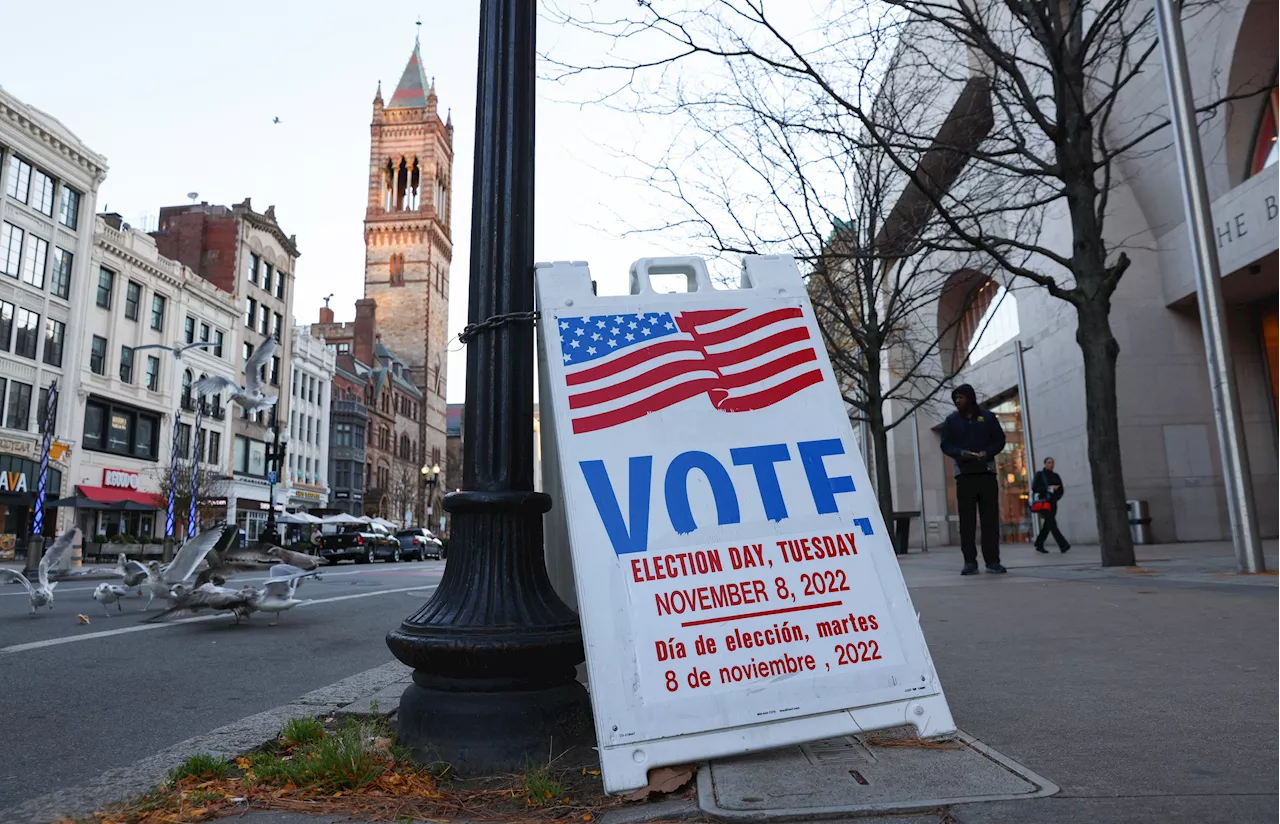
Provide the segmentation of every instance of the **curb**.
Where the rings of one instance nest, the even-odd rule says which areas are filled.
[[[107,770],[82,785],[46,794],[0,811],[0,821],[45,824],[98,811],[109,805],[129,800],[163,782],[171,769],[192,755],[204,753],[225,758],[233,758],[273,740],[286,720],[296,717],[309,717],[346,710],[354,714],[368,714],[370,701],[379,700],[379,713],[385,715],[397,709],[400,693],[411,680],[412,669],[398,662],[391,662],[302,695],[293,701],[181,742],[128,766]]]

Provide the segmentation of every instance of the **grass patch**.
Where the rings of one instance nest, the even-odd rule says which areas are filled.
[[[296,747],[312,744],[323,738],[325,734],[324,725],[318,718],[293,718],[286,722],[280,732],[279,739],[288,747]]]
[[[198,754],[189,757],[183,762],[169,772],[169,782],[177,782],[187,778],[199,780],[211,780],[224,778],[232,765],[227,760],[207,754]]]
[[[558,802],[567,795],[564,785],[553,777],[546,766],[529,766],[520,777],[520,784],[527,806],[538,806]]]
[[[327,735],[321,725],[318,730],[308,727],[302,730],[282,731],[281,742],[297,741],[299,737],[309,739],[292,747],[288,752],[258,752],[237,764],[245,770],[245,779],[255,783],[311,789],[327,793],[358,790],[376,781],[395,758],[391,751],[391,739],[378,734],[382,731],[374,725],[352,720]]]

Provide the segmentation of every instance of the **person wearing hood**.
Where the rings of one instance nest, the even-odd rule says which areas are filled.
[[[953,389],[952,398],[956,410],[945,419],[941,432],[941,450],[953,460],[962,551],[964,559],[963,576],[978,573],[975,533],[980,519],[982,536],[981,545],[984,562],[988,572],[1005,574],[1006,570],[1000,563],[999,546],[1000,517],[996,457],[1004,448],[1006,441],[1004,430],[994,413],[978,406],[974,389],[966,383]]]

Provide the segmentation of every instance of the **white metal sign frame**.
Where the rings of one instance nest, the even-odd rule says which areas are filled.
[[[799,271],[790,256],[747,256],[739,289],[715,289],[700,258],[648,258],[632,266],[631,295],[596,297],[586,263],[537,264],[544,483],[564,515],[587,656],[589,681],[606,792],[615,793],[645,786],[649,769],[909,723],[924,737],[950,733],[955,727],[856,445]],[[688,293],[657,294],[649,279],[655,274],[687,276]]]

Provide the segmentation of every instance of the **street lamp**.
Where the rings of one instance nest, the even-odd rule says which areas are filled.
[[[543,514],[553,505],[549,496],[533,490],[533,181],[536,59],[535,42],[536,5],[526,0],[481,0],[470,275],[464,438],[463,491],[446,494],[443,507],[452,514],[450,561],[431,600],[386,637],[394,656],[414,669],[413,682],[404,691],[398,711],[398,738],[420,758],[450,763],[463,772],[513,771],[547,754],[549,742],[560,748],[590,741],[592,728],[586,692],[575,679],[575,666],[584,659],[578,616],[558,598],[548,579],[543,548]]]
[[[426,500],[424,506],[423,521],[427,528],[430,529],[430,517],[434,512],[434,491],[439,480],[441,469],[438,464],[428,466],[424,464],[421,468],[422,480],[427,489]]]
[[[268,472],[269,490],[269,508],[266,525],[266,535],[273,537],[273,543],[279,542],[279,537],[276,533],[275,488],[287,450],[288,433],[280,434],[278,418],[273,407],[271,415],[271,442],[266,445],[266,460]]]

